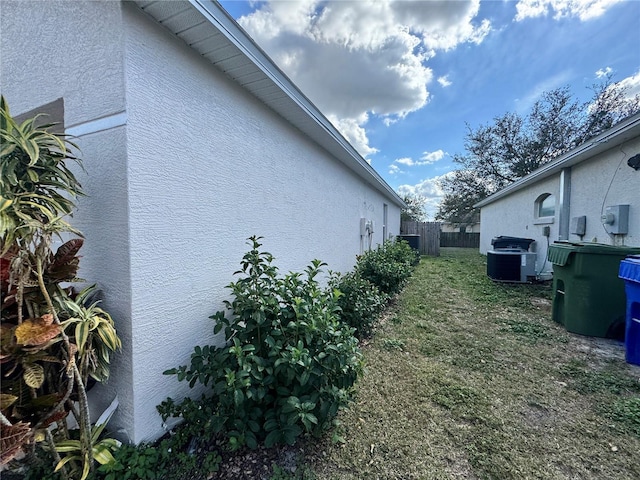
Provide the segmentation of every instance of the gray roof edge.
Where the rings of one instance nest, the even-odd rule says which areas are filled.
[[[620,145],[634,137],[640,134],[640,112],[623,120],[604,132],[556,159],[540,167],[534,171],[474,205],[475,208],[481,208],[513,193],[529,185],[537,182],[557,173],[563,169],[573,166],[598,154]]]
[[[250,36],[216,0],[185,0],[199,12],[255,65],[288,97],[313,120],[314,124],[330,137],[331,141],[335,142],[344,153],[344,157],[338,159],[346,164],[349,168],[400,207],[407,206],[402,199],[370,165],[319,110],[299,89]],[[139,3],[145,3],[140,0],[135,0]],[[264,102],[269,106],[268,101]]]

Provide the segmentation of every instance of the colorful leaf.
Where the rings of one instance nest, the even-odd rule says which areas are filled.
[[[70,260],[74,258],[84,243],[84,239],[73,239],[66,242],[58,248],[54,256],[53,264],[58,265],[66,263]]]
[[[93,448],[93,456],[96,461],[102,465],[108,464],[116,461],[115,460],[108,447],[102,445],[98,445]]]
[[[67,453],[81,450],[81,444],[79,440],[67,440],[58,442],[55,446],[55,450],[60,453]]]
[[[4,423],[0,423],[0,465],[5,465],[15,457],[20,451],[23,445],[25,445],[28,441],[31,433],[31,429],[28,423],[19,422],[14,425],[5,425]]]
[[[13,404],[19,397],[10,394],[0,393],[0,410],[4,410]]]
[[[61,333],[61,327],[55,324],[51,325],[45,324],[46,320],[36,319],[28,319],[16,327],[15,332],[16,340],[18,344],[30,346],[36,346],[44,344]]]
[[[60,246],[56,252],[51,263],[47,269],[47,276],[58,281],[70,281],[76,276],[79,266],[79,261],[80,257],[76,256],[77,253],[83,244],[83,239],[72,239]]]
[[[44,373],[44,369],[39,364],[29,363],[25,363],[23,366],[24,370],[23,374],[23,378],[26,384],[30,387],[38,389],[44,382],[45,377]]]
[[[110,325],[106,323],[101,323],[97,330],[99,336],[107,347],[111,350],[115,351],[121,347],[121,342],[117,335],[115,329]]]
[[[54,471],[55,472],[59,471],[68,462],[76,460],[80,460],[82,458],[78,455],[73,455],[75,456],[67,456],[57,463],[55,468]]]
[[[76,344],[78,347],[80,355],[83,355],[85,350],[86,345],[89,335],[89,327],[88,322],[84,321],[79,321],[76,326],[75,331],[75,336]]]
[[[67,417],[69,413],[68,411],[64,410],[59,410],[47,418],[41,421],[41,423],[40,423],[42,427],[47,427],[52,424]]]

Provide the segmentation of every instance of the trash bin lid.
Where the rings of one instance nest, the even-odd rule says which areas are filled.
[[[640,254],[640,247],[622,247],[590,242],[579,242],[575,243],[569,242],[556,242],[549,246],[547,254],[548,260],[555,265],[564,266],[568,264],[573,253],[591,254],[598,255],[612,255],[623,256],[635,254]]]
[[[629,281],[640,283],[640,255],[634,255],[628,257],[621,261],[620,266],[619,274],[619,278]]]

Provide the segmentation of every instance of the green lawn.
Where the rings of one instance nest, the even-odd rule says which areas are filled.
[[[307,466],[305,476],[320,479],[440,479],[458,478],[527,479],[640,479],[640,368],[625,364],[622,345],[571,334],[551,321],[549,285],[508,285],[492,283],[486,276],[486,259],[473,250],[444,249],[439,258],[423,258],[412,279],[385,316],[373,339],[363,348],[368,368],[357,387],[357,398],[351,409],[340,414],[342,443],[309,444],[305,447]]]

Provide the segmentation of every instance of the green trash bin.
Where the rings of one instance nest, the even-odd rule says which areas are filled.
[[[548,259],[553,265],[553,294],[552,317],[554,321],[563,325],[570,332],[597,337],[623,339],[626,303],[624,283],[618,276],[620,263],[627,255],[640,254],[640,248],[611,246],[606,244],[557,242],[551,245],[548,250]]]

